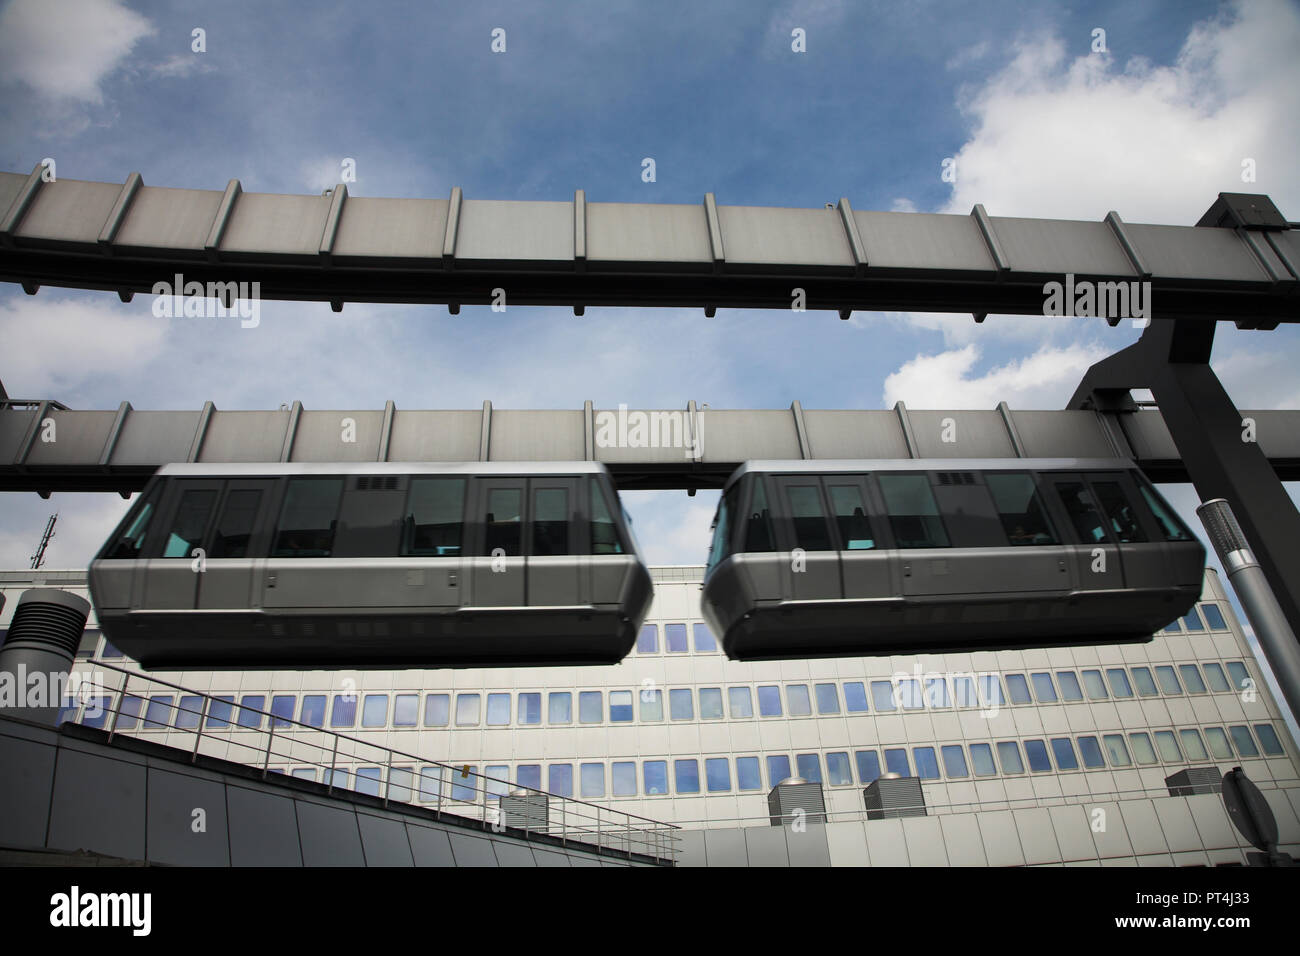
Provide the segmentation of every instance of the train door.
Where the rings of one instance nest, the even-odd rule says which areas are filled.
[[[198,577],[196,606],[203,610],[250,610],[261,606],[261,593],[254,590],[254,570],[267,548],[270,500],[275,479],[241,479],[228,481],[213,524],[204,544],[204,569]]]
[[[772,483],[775,487],[778,547],[789,556],[782,568],[783,593],[795,601],[837,600],[843,597],[838,554],[832,535],[820,481],[816,475],[774,476]]]
[[[459,476],[415,476],[410,479],[410,489],[403,517],[400,550],[406,590],[403,601],[433,608],[456,610],[462,604],[462,583],[467,577],[467,530],[470,526],[466,521],[467,479]]]
[[[1124,576],[1120,550],[1107,528],[1107,523],[1092,492],[1080,474],[1054,473],[1044,476],[1051,487],[1057,503],[1061,506],[1080,543],[1075,546],[1075,562],[1079,591],[1091,591],[1124,588]]]
[[[334,557],[345,478],[339,476],[290,477],[285,487],[262,579],[263,608],[268,609],[318,609],[348,606],[348,594],[340,592],[330,564],[317,559]]]
[[[154,540],[148,550],[151,555],[145,562],[145,571],[134,598],[140,602],[134,605],[153,611],[190,610],[195,609],[203,557],[198,551],[202,546],[224,484],[222,480],[176,479],[170,483],[159,510],[161,540]]]
[[[470,571],[469,594],[461,596],[466,605],[481,608],[526,607],[526,566],[524,556],[524,513],[528,480],[522,476],[511,478],[488,478],[475,480],[474,510],[478,541],[474,554],[467,562]]]
[[[586,559],[576,556],[588,552],[586,519],[580,493],[585,480],[574,477],[534,477],[529,480],[530,499],[528,505],[529,532],[526,598],[528,606],[571,607],[590,602],[584,593],[589,590],[585,579]]]
[[[988,472],[979,477],[987,489],[996,519],[991,528],[997,540],[990,540],[987,551],[981,558],[980,580],[992,592],[1049,592],[1067,593],[1077,586],[1078,567],[1073,546],[1046,506],[1044,492],[1051,492],[1050,488],[1039,489],[1031,472]]]
[[[1164,545],[1153,547],[1147,545],[1149,539],[1136,506],[1138,496],[1127,475],[1121,472],[1087,474],[1086,478],[1109,525],[1109,531],[1116,542],[1120,555],[1125,588],[1162,587],[1168,580],[1168,555]]]
[[[888,550],[880,538],[882,517],[878,513],[873,517],[866,477],[855,475],[834,475],[823,478],[832,519],[838,538],[839,558],[843,584],[843,596],[850,599],[891,598],[897,593],[891,574]]]

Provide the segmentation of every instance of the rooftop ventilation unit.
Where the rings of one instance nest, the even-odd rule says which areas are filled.
[[[926,816],[927,812],[920,777],[905,777],[895,774],[886,774],[866,787],[863,792],[868,819],[886,819],[908,817]]]
[[[500,811],[505,826],[534,831],[547,831],[549,820],[547,795],[526,790],[515,790],[500,798]]]
[[[825,824],[826,820],[824,794],[820,784],[796,776],[782,781],[769,792],[768,799],[771,826],[781,826],[801,820],[805,823]]]
[[[1188,796],[1198,794],[1222,792],[1222,779],[1216,767],[1192,767],[1178,772],[1164,779],[1169,791],[1170,796]]]

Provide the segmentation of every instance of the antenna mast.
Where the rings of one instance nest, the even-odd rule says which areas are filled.
[[[31,559],[31,569],[35,570],[40,568],[44,560],[45,552],[51,539],[54,535],[54,528],[58,518],[58,514],[56,513],[49,518],[40,544],[36,553]]]

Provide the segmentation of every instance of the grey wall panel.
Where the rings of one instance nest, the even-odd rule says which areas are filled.
[[[166,250],[173,253],[189,251],[197,258],[203,255],[204,245],[224,194],[224,190],[204,190],[161,188],[143,186],[137,191],[114,241],[114,252],[129,253],[142,250]]]
[[[949,866],[949,860],[943,840],[943,832],[939,817],[926,816],[905,818],[901,819],[909,859],[912,866],[931,867]]]
[[[1135,414],[1122,416],[1119,420],[1135,454],[1140,459],[1165,460],[1176,461],[1181,457],[1162,416],[1148,412],[1140,412]]]
[[[680,840],[677,845],[678,851],[677,860],[679,866],[688,867],[702,867],[707,865],[704,831],[696,829],[685,829],[678,833]],[[784,853],[784,846],[782,840],[782,849]]]
[[[374,259],[441,260],[449,201],[445,199],[360,198],[349,195],[344,207],[332,253],[334,260],[342,265],[351,260]]]
[[[446,831],[438,828],[423,826],[408,822],[406,826],[408,838],[416,866],[431,867],[455,866],[456,862],[452,852],[449,837]]]
[[[74,851],[80,849],[128,859],[143,859],[145,854],[146,825],[146,769],[143,758],[123,753],[105,757],[75,749],[66,740],[58,753],[51,806],[48,844],[50,848]]]
[[[290,417],[288,411],[223,411],[212,415],[199,457],[199,461],[245,462],[279,461],[285,433]]]
[[[364,866],[367,862],[363,850],[356,812],[350,808],[346,809],[299,799],[295,801],[298,829],[301,843],[304,866]]]
[[[729,267],[743,264],[834,266],[850,270],[854,265],[851,248],[839,213],[836,209],[790,209],[766,207],[724,206],[717,209],[726,261]]]
[[[1153,279],[1168,278],[1213,280],[1264,281],[1268,278],[1259,262],[1233,230],[1198,228],[1193,231],[1180,226],[1136,224],[1126,224],[1126,229],[1143,260],[1151,271]]]
[[[44,183],[38,190],[17,231],[17,235],[25,239],[61,240],[73,243],[96,244],[101,230],[121,191],[121,184],[100,183],[63,179]]]
[[[300,415],[290,460],[297,462],[352,462],[375,461],[378,453],[384,416],[382,411],[304,411]],[[344,441],[345,437],[354,437],[354,441]],[[345,427],[345,420],[351,420],[351,425]]]
[[[574,249],[573,240],[574,211],[572,202],[529,202],[463,199],[455,250],[456,259],[497,261],[504,260],[540,261],[555,260],[572,262]]]
[[[116,466],[135,466],[155,464],[161,461],[170,463],[184,461],[189,452],[201,412],[132,411],[128,415],[113,452],[110,464]]]
[[[1084,806],[1060,806],[1048,808],[1055,837],[1060,853],[1059,860],[1082,860],[1095,858],[1096,850],[1091,835],[1091,821]]]
[[[812,457],[835,459],[897,459],[909,457],[906,444],[896,414],[892,411],[804,410],[803,416]]]
[[[597,867],[603,865],[598,858],[575,853],[570,855],[570,865],[576,867]]]
[[[92,449],[102,450],[116,417],[116,412],[87,412],[69,413],[51,409],[47,416],[54,421],[53,441],[43,441],[43,425],[38,431],[27,458],[28,463],[34,465],[68,465],[84,462]],[[99,453],[94,456],[98,462]]]
[[[579,461],[585,458],[584,415],[582,411],[494,411],[491,417],[488,459],[496,461]]]
[[[229,816],[231,860],[232,866],[301,866],[303,862],[293,798],[233,785],[227,785],[227,811]]]
[[[972,814],[946,814],[938,817],[949,862],[953,866],[987,866],[987,860],[976,816]]]
[[[1171,851],[1200,851],[1202,846],[1192,814],[1185,798],[1181,796],[1154,800],[1154,808],[1159,820],[1161,830]]]
[[[0,788],[0,847],[37,847],[43,844],[49,818],[50,796],[54,778],[56,747],[54,734],[28,734],[21,728],[15,732],[21,736],[0,733],[0,766],[3,770],[3,784]],[[5,724],[6,731],[13,725]]]
[[[1220,794],[1197,794],[1185,798],[1193,817],[1203,847],[1207,849],[1234,848],[1242,846],[1245,842],[1236,831],[1228,816]]]
[[[973,218],[959,215],[927,215],[874,211],[854,211],[870,269],[893,268],[994,272],[995,266]]]
[[[1054,831],[1053,820],[1047,808],[1041,808],[1017,809],[1012,811],[1026,863],[1031,865],[1058,862],[1063,858]]]
[[[226,788],[221,781],[165,770],[155,766],[148,769],[147,857],[151,862],[185,866],[229,866],[230,860],[226,806]],[[196,819],[195,810],[203,810],[203,817]],[[202,820],[202,830],[195,830],[195,824]]]
[[[394,413],[389,460],[418,461],[478,461],[481,430],[481,413],[477,411],[398,411]]]
[[[499,865],[493,849],[493,842],[490,838],[455,832],[448,832],[457,866],[485,867],[494,867]]]
[[[1159,820],[1151,800],[1125,800],[1120,804],[1131,843],[1136,854],[1143,855],[1166,853],[1170,848],[1163,835]]]
[[[222,253],[243,253],[264,256],[291,255],[317,257],[331,198],[322,196],[293,196],[253,193],[241,193],[235,202],[234,209],[222,238],[220,248]]]
[[[948,411],[916,410],[908,408],[908,414],[919,457],[944,458],[987,457],[1015,457],[1015,451],[1000,415],[995,411]],[[945,434],[953,437],[955,441],[944,441]],[[952,427],[948,428],[945,423],[950,420]]]
[[[868,854],[873,867],[892,866],[910,866],[908,844],[903,828],[901,819],[868,820],[865,826]]]
[[[800,452],[794,418],[790,411],[747,411],[707,409],[698,415],[701,447],[705,461],[742,461],[748,459],[800,459]]]
[[[1026,862],[1020,843],[1019,832],[1011,810],[980,813],[978,820],[982,841],[989,866],[1019,866]]]
[[[1121,245],[1105,222],[1068,221],[991,217],[990,222],[1013,271],[1045,274],[1062,277],[1057,281],[1063,281],[1066,272],[1080,276],[1111,276],[1134,277],[1134,270]]]
[[[532,850],[536,865],[547,867],[570,867],[570,860],[568,854],[535,846]]]
[[[358,810],[356,816],[363,848],[366,866],[410,867],[415,865],[411,847],[408,841],[406,827],[400,819],[382,817]]]
[[[537,866],[533,851],[529,846],[519,843],[512,843],[500,840],[493,840],[493,848],[499,865],[503,867],[533,867]]]
[[[1278,841],[1279,845],[1293,844],[1300,842],[1300,821],[1285,794],[1276,790],[1261,791],[1271,808],[1277,823],[1279,836]]]
[[[826,823],[825,827],[831,866],[840,867],[862,867],[870,865],[864,826],[864,822],[855,820]]]
[[[1088,804],[1087,810],[1091,819],[1097,819],[1100,829],[1092,828],[1092,835],[1097,856],[1104,861],[1108,858],[1128,857],[1134,854],[1120,806],[1114,803]],[[1104,811],[1104,817],[1093,817],[1097,809]]]
[[[801,831],[791,827],[771,828],[785,833],[790,865],[797,867],[829,867],[831,863],[826,830],[825,826],[818,824],[811,824]]]
[[[712,263],[712,254],[702,196],[700,205],[586,203],[588,266],[598,267],[601,262]]]
[[[747,853],[744,832],[738,829],[705,830],[705,847],[706,865],[711,866],[744,867],[748,865]]]
[[[1100,427],[1095,412],[1072,410],[1068,411],[1012,411],[1011,417],[1028,457],[1110,457],[1114,452]]]

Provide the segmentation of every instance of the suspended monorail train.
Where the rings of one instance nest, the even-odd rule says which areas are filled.
[[[146,668],[177,669],[448,667],[615,663],[628,653],[652,600],[652,583],[607,470],[600,463],[493,463],[454,464],[175,464],[159,469],[90,566],[89,585],[100,625],[111,642]]]
[[[747,660],[950,652],[1144,641],[1189,610],[1201,594],[1205,549],[1132,461],[1117,459],[996,460],[760,461],[745,463],[727,481],[716,515],[702,598],[702,613],[732,659]]]

